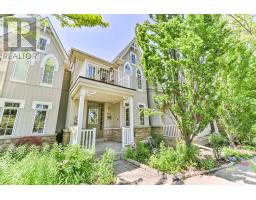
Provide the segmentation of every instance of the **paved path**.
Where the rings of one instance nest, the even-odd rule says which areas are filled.
[[[182,184],[195,185],[206,185],[215,184],[222,185],[245,184],[249,184],[256,185],[256,156],[252,159],[247,161],[243,161],[231,167],[226,168],[218,171],[210,175],[197,176],[186,179]]]
[[[126,185],[151,185],[170,184],[164,180],[162,175],[157,173],[154,173],[150,171],[134,165],[126,161],[122,160],[117,160],[115,166],[115,172],[117,176],[117,184]]]

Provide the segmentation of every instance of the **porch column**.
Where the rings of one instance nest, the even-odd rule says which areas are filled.
[[[78,114],[77,130],[78,131],[77,134],[77,144],[81,144],[81,135],[83,123],[84,106],[84,103],[86,94],[86,90],[82,88],[80,91],[79,103]]]
[[[130,117],[130,122],[131,136],[131,142],[134,143],[134,104],[133,97],[130,97],[129,100],[129,107],[130,113],[129,111]]]

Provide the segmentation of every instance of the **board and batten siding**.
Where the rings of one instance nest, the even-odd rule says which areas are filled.
[[[40,33],[40,35],[50,38],[50,42],[51,43],[47,44],[45,53],[40,53],[40,59],[31,64],[28,71],[26,83],[22,83],[16,82],[11,80],[13,72],[15,65],[15,61],[10,61],[7,68],[5,80],[3,86],[2,93],[0,98],[5,98],[25,100],[25,107],[20,109],[18,116],[16,119],[16,129],[12,136],[26,136],[31,135],[35,116],[35,110],[31,108],[33,101],[46,102],[52,103],[52,109],[47,110],[47,113],[45,125],[44,134],[55,134],[58,115],[61,94],[64,72],[64,56],[60,52],[60,48],[57,44],[55,39],[51,33],[47,31],[44,33]],[[57,59],[59,64],[58,71],[54,71],[53,85],[50,87],[41,86],[42,79],[44,70],[41,66],[41,62],[44,57],[49,54],[53,54]]]

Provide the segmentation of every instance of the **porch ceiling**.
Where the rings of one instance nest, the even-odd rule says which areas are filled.
[[[130,89],[126,88],[122,88],[120,87],[97,82],[92,80],[87,80],[82,79],[77,82],[71,90],[70,94],[73,99],[79,99],[79,96],[81,88],[83,88],[88,91],[90,95],[88,95],[84,98],[87,100],[92,101],[105,102],[109,102],[114,103],[119,102],[125,98],[125,97],[134,96],[135,92],[135,90]]]

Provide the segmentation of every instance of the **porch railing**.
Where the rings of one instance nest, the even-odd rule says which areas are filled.
[[[180,130],[179,130],[177,125],[164,125],[163,128],[163,134],[165,137],[169,137],[176,138],[180,137],[181,133],[180,135]]]
[[[122,147],[124,147],[128,145],[132,144],[132,135],[131,128],[123,127],[122,128]]]
[[[121,71],[111,68],[107,68],[101,67],[97,65],[91,64],[87,64],[85,70],[86,71],[81,72],[80,75],[84,76],[87,78],[93,79],[98,81],[115,85],[125,87],[130,88],[130,76]]]
[[[85,149],[95,148],[96,136],[96,128],[92,128],[94,129],[82,129],[81,136],[81,143],[82,147],[87,148]]]

